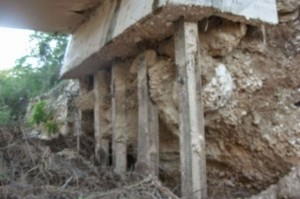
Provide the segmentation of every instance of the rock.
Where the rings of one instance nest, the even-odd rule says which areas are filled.
[[[277,187],[276,185],[272,185],[272,186],[258,195],[254,196],[248,199],[278,199],[277,195],[276,191],[277,193]]]
[[[291,172],[280,180],[276,185],[271,186],[266,190],[257,195],[253,196],[248,199],[278,199],[282,198],[295,199],[299,199],[300,197],[300,167],[296,167],[298,168],[292,168]]]
[[[293,11],[288,13],[281,14],[279,17],[279,21],[282,23],[288,22],[291,21],[297,20],[299,16],[299,9],[297,9]]]
[[[47,133],[45,128],[39,127],[34,128],[29,132],[29,136],[37,137],[43,139],[48,139],[53,138],[59,136],[59,134],[64,135],[71,134],[75,134],[76,130],[76,123],[79,117],[77,108],[75,106],[75,99],[79,93],[79,85],[77,81],[71,80],[67,80],[69,81],[64,81],[47,93],[46,93],[31,100],[27,108],[26,117],[27,122],[32,114],[32,110],[34,106],[38,101],[42,100],[46,101],[48,109],[53,111],[53,117],[55,121],[59,128],[55,134],[51,135]]]
[[[231,21],[218,18],[219,17],[212,17],[202,21],[199,26],[200,31],[199,33],[201,46],[208,52],[208,54],[214,57],[221,57],[231,52],[239,44],[241,40],[246,34],[247,26],[243,24],[239,23],[235,23]]]
[[[279,181],[278,186],[278,194],[279,198],[285,198],[296,199],[300,198],[300,167],[296,167],[298,168],[292,168],[292,170],[289,174]]]
[[[203,89],[203,100],[205,108],[205,111],[211,111],[216,110],[223,107],[228,103],[231,98],[232,95],[235,87],[232,77],[225,65],[221,64],[219,64],[215,69],[215,75],[208,84],[205,85]]]
[[[149,70],[149,75],[150,81],[149,79],[150,93],[151,97],[158,106],[159,112],[160,112],[160,116],[164,122],[168,127],[169,130],[178,136],[178,113],[176,99],[178,97],[173,95],[176,82],[175,83],[176,75],[176,70],[175,65],[171,62],[167,60],[161,59],[153,66]]]
[[[243,24],[234,22],[216,17],[212,17],[202,21],[199,25],[199,29],[200,29],[199,33],[200,45],[210,56],[215,57],[221,57],[229,53],[238,46],[241,40],[246,34],[247,26]],[[174,38],[172,37],[160,43],[158,50],[159,54],[168,56],[174,60]]]
[[[287,13],[291,12],[295,10],[300,6],[300,2],[297,0],[278,0],[277,4],[277,8],[280,13]]]

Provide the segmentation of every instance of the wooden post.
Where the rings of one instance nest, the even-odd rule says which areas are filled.
[[[175,29],[175,54],[179,92],[179,115],[180,137],[181,176],[182,184],[182,196],[186,198],[195,199],[207,199],[206,167],[205,137],[204,126],[204,120],[201,93],[202,90],[201,85],[201,74],[199,66],[200,51],[199,47],[198,28],[197,22],[185,22],[183,18],[177,22]]]
[[[94,115],[92,114],[92,110],[82,110],[81,113],[81,131],[84,133],[92,133],[94,129],[92,128],[93,126]],[[94,83],[93,82],[93,76],[87,75],[89,76],[85,76],[80,79],[80,95],[83,96],[87,95],[89,92],[93,90]]]
[[[126,84],[128,71],[128,67],[119,63],[113,64],[112,71],[111,87],[112,93],[112,133],[113,163],[116,173],[120,174],[124,174],[127,169],[127,131],[126,98]]]
[[[79,153],[80,149],[80,136],[81,134],[86,132],[86,126],[84,120],[84,118],[88,118],[89,116],[87,111],[81,111],[80,109],[79,114],[79,123],[80,123],[77,128],[77,153]],[[79,79],[80,93],[81,97],[89,92],[89,85],[90,81],[89,76],[84,76]]]
[[[109,87],[110,85],[109,80],[109,75],[107,71],[105,70],[100,70],[95,73],[94,78],[94,93],[95,97],[94,112],[94,117],[95,139],[95,158],[96,162],[102,166],[106,166],[108,165],[109,157],[109,147],[107,143],[108,142],[109,142],[107,139],[103,138],[103,132],[104,120],[102,110],[105,102],[105,98],[109,95]]]
[[[148,80],[148,67],[156,61],[156,51],[146,51],[142,56],[141,54],[139,58],[138,69],[138,158],[136,167],[142,174],[147,175],[151,174],[157,176],[158,176],[159,172],[159,127],[158,110],[156,106],[150,98]]]

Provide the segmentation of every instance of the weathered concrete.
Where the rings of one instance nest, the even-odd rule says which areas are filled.
[[[181,180],[182,196],[187,198],[196,199],[207,199],[206,167],[205,135],[204,128],[204,120],[201,94],[202,90],[201,81],[201,72],[198,67],[200,56],[200,51],[198,31],[198,24],[195,22],[185,22],[182,17],[175,26],[176,30],[174,38],[175,42],[175,57],[178,74],[177,73],[178,88],[179,110],[180,145],[181,173]]]
[[[297,199],[300,197],[300,168],[296,167],[291,169],[290,173],[285,176],[279,180],[280,181],[276,184],[272,185],[266,190],[257,195],[251,197],[250,199],[278,199],[282,198]]]
[[[169,4],[178,5],[201,6],[214,8],[222,12],[234,14],[235,15],[244,17],[249,20],[260,20],[265,22],[274,24],[278,22],[277,13],[276,2],[273,0],[217,0],[196,0],[198,1],[192,0],[172,0],[168,2]]]
[[[111,86],[112,94],[112,136],[113,158],[113,162],[114,168],[116,173],[123,174],[127,171],[127,142],[128,138],[127,119],[126,96],[126,88],[128,76],[128,67],[121,63],[115,63],[112,68]]]
[[[109,86],[110,88],[110,82],[108,71],[104,70],[102,70],[97,72],[94,76],[94,92],[95,96],[94,111],[94,123],[95,133],[94,131],[95,137],[95,159],[97,163],[103,166],[107,166],[108,164],[109,158],[109,140],[106,138],[104,138],[104,132],[105,120],[103,112],[103,108],[105,104],[105,100],[106,96],[108,96],[110,91]]]
[[[65,78],[76,78],[82,75],[91,73],[99,67],[109,67],[113,59],[117,57],[122,58],[133,55],[137,52],[136,43],[145,40],[161,40],[171,35],[173,31],[173,27],[172,23],[177,20],[180,16],[184,16],[189,20],[199,21],[204,18],[213,15],[218,15],[236,21],[240,21],[246,23],[259,23],[263,21],[274,24],[278,22],[275,0],[253,1],[229,1],[233,4],[221,3],[223,1],[189,1],[177,0],[167,1],[163,0],[159,1],[146,1],[142,2],[133,0],[123,0],[119,6],[117,0],[109,1],[107,0],[98,8],[88,21],[81,26],[74,34],[65,60],[65,64],[61,71],[61,75]]]
[[[57,1],[47,0],[20,0],[0,0],[0,26],[16,28],[32,29],[35,30],[49,32],[56,32],[73,33],[91,13],[93,9],[100,5],[103,0],[61,0]]]
[[[138,156],[137,163],[136,167],[142,174],[147,175],[151,174],[157,176],[159,175],[159,125],[158,110],[156,106],[150,98],[148,78],[148,68],[152,66],[156,62],[157,56],[156,52],[150,50],[137,57],[138,67],[138,108],[138,144]]]

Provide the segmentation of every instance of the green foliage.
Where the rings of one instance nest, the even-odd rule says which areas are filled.
[[[31,36],[31,42],[30,53],[17,60],[14,68],[6,71],[0,71],[0,125],[6,125],[10,124],[14,121],[22,121],[26,112],[26,108],[29,98],[43,94],[55,86],[59,83],[59,72],[63,59],[67,43],[67,36],[54,33],[35,32]]]
[[[49,113],[47,113],[46,106],[46,101],[40,100],[42,101],[37,102],[34,106],[32,112],[31,118],[30,119],[30,123],[33,125],[37,125],[37,126],[41,124],[41,123],[45,123],[47,121],[49,117]]]
[[[49,121],[48,120],[45,124],[45,127],[47,131],[48,135],[52,135],[58,132],[59,128],[59,125],[53,120]]]
[[[58,123],[54,120],[53,111],[48,108],[47,106],[47,102],[43,100],[42,100],[38,102],[33,106],[32,112],[29,123],[34,126],[41,126],[47,130],[48,135],[52,135],[58,132],[59,127]]]
[[[0,107],[0,126],[2,126],[8,124],[9,124],[10,120],[10,116],[11,114],[10,109],[6,106],[2,107]]]

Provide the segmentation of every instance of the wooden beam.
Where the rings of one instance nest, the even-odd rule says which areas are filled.
[[[108,165],[109,157],[109,147],[107,143],[109,142],[107,139],[103,138],[103,134],[104,121],[102,110],[105,103],[105,97],[109,95],[110,90],[109,73],[105,70],[98,70],[94,77],[94,94],[95,98],[94,109],[94,117],[95,139],[95,158],[96,162],[102,166],[106,166]]]
[[[156,106],[150,98],[148,78],[148,68],[150,65],[155,63],[156,55],[156,51],[147,51],[139,57],[138,72],[138,156],[137,169],[143,173],[141,174],[147,175],[151,174],[157,176],[158,176],[159,172],[159,127],[158,110]]]
[[[175,55],[178,79],[179,113],[180,141],[181,172],[182,190],[182,196],[191,199],[207,199],[206,166],[205,137],[204,126],[204,120],[201,94],[202,90],[201,85],[201,74],[199,66],[200,51],[199,46],[198,27],[197,22],[185,22],[182,17],[177,23],[175,27]]]
[[[80,113],[81,129],[82,133],[88,133],[93,132],[93,128],[90,127],[94,125],[93,124],[92,110],[81,110]],[[86,76],[81,77],[79,81],[80,83],[80,96],[84,96],[88,95],[89,92],[93,90],[93,79],[90,75],[86,75]]]
[[[112,93],[112,131],[113,163],[116,173],[123,174],[126,172],[127,168],[127,126],[126,101],[125,103],[126,97],[126,85],[127,81],[128,67],[119,63],[113,64],[112,71],[111,87]]]
[[[76,132],[77,136],[77,153],[79,153],[80,149],[80,135],[86,132],[86,127],[83,117],[84,119],[87,115],[88,116],[86,111],[79,110],[79,119],[77,128]],[[79,95],[82,96],[88,93],[89,91],[89,80],[88,76],[84,76],[79,79],[79,88],[80,90]]]

